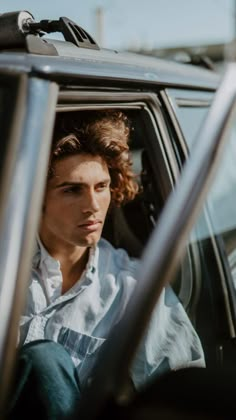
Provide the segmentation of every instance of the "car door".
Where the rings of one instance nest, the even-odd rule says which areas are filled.
[[[145,156],[145,168],[144,181],[146,185],[145,190],[145,204],[147,212],[147,224],[145,228],[143,213],[135,212],[133,207],[129,212],[135,234],[139,233],[142,227],[142,233],[139,238],[143,245],[152,229],[164,203],[171,190],[178,175],[178,167],[176,163],[172,146],[165,125],[160,105],[155,93],[145,92],[102,91],[96,92],[92,88],[82,89],[79,82],[77,87],[67,90],[63,86],[58,96],[57,108],[50,106],[49,121],[53,118],[54,112],[61,113],[82,112],[88,109],[97,111],[103,109],[115,108],[124,110],[132,119],[136,126],[134,127],[135,137],[131,142],[131,147],[134,159],[134,163],[139,173],[143,152]],[[15,317],[11,317],[8,325],[15,325],[19,312],[26,285],[27,276],[11,286],[17,298],[11,300],[8,288],[5,294],[9,315],[12,308],[16,308]],[[32,121],[31,112],[31,102],[29,101],[19,108],[27,110],[22,116],[22,120]],[[27,213],[25,208],[25,217],[18,222],[22,229],[27,229],[26,221],[32,218],[31,213],[35,209],[31,207]],[[39,206],[41,193],[41,188],[37,186],[34,190],[36,195],[35,206]],[[134,242],[136,248],[137,238],[128,231],[131,244],[131,253],[134,249]],[[5,342],[9,343],[9,337],[14,337],[15,328],[8,328],[9,334]],[[38,118],[39,130],[43,130],[44,120]],[[119,231],[124,232],[124,225],[119,218]],[[26,168],[27,179],[31,179],[30,166]],[[117,246],[122,246],[119,238],[115,238]],[[37,93],[36,85],[32,85],[32,92]],[[27,202],[27,196],[23,197],[21,202]],[[18,240],[24,244],[24,235]],[[29,259],[24,258],[25,265],[29,264]],[[12,238],[11,232],[7,232],[6,236]],[[127,248],[127,234],[124,241]],[[43,163],[47,161],[45,152]],[[42,167],[41,177],[45,175]],[[29,144],[25,143],[25,148],[28,149]],[[13,166],[13,173],[18,169]],[[32,226],[31,232],[36,232]],[[39,138],[37,145],[42,142]],[[9,370],[5,376],[9,377]],[[48,85],[45,85],[45,93]],[[7,353],[13,357],[13,353]],[[3,360],[6,360],[3,353]],[[6,348],[10,348],[7,343]],[[11,125],[8,121],[7,126]],[[3,387],[6,388],[6,382]]]
[[[180,180],[168,200],[143,255],[141,269],[139,273],[139,282],[125,314],[118,328],[112,333],[105,346],[97,365],[96,375],[84,394],[78,412],[79,418],[95,418],[102,412],[108,401],[115,401],[118,407],[122,403],[127,384],[129,369],[136,350],[150,318],[153,309],[163,288],[167,285],[174,274],[180,257],[183,253],[187,238],[203,206],[206,195],[213,181],[217,176],[217,169],[227,150],[230,141],[236,141],[233,135],[235,131],[236,119],[236,65],[230,65],[225,75],[202,128],[195,143],[194,149],[183,170]],[[233,313],[226,307],[217,308],[228,316]],[[212,190],[206,202],[205,209],[212,199]],[[208,301],[205,305],[206,312],[205,316],[207,317]],[[226,233],[232,230],[231,224]],[[225,293],[224,287],[221,293]],[[229,331],[224,331],[225,335]]]
[[[24,299],[24,291],[26,287],[34,241],[42,199],[49,147],[57,97],[57,88],[56,84],[28,75],[29,69],[24,71],[10,68],[0,68],[0,125],[1,139],[0,146],[1,150],[0,157],[1,161],[0,192],[0,264],[1,268],[0,291],[1,320],[0,327],[0,402],[1,408],[6,396],[9,383],[9,373],[8,368],[12,363],[15,355],[16,345],[16,321],[19,317]]]
[[[192,233],[192,237],[188,245],[190,252],[194,251],[194,257],[192,265],[193,270],[196,274],[196,279],[191,291],[188,285],[188,276],[183,277],[179,297],[183,295],[186,302],[186,290],[189,301],[185,307],[199,334],[205,349],[205,355],[208,366],[225,365],[230,365],[234,359],[235,315],[234,253],[234,228],[233,224],[235,187],[234,178],[234,160],[233,133],[228,148],[228,152],[221,164],[222,168],[218,176],[214,181],[214,188],[197,225]],[[166,105],[175,124],[179,121],[179,128],[184,141],[182,148],[187,158],[190,153],[194,153],[194,143],[198,138],[197,134],[201,124],[207,115],[214,93],[210,91],[186,91],[182,89],[166,89],[166,97],[163,93],[163,100]],[[208,301],[208,316],[205,317],[205,301]]]

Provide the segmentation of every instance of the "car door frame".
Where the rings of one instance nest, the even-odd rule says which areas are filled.
[[[16,352],[18,323],[24,302],[30,270],[31,262],[43,196],[49,151],[58,91],[58,87],[55,83],[36,77],[28,71],[18,70],[14,71],[7,68],[0,68],[1,81],[9,85],[9,89],[15,89],[14,95],[15,99],[5,109],[2,105],[1,116],[2,120],[8,119],[8,133],[1,139],[4,144],[4,156],[1,156],[2,160],[0,188],[0,263],[1,267],[0,300],[1,313],[0,334],[0,412],[4,413],[4,408],[9,390]]]
[[[151,315],[153,309],[164,287],[168,284],[176,269],[188,235],[199,213],[214,176],[229,131],[230,123],[236,115],[236,65],[231,64],[228,68],[221,84],[216,94],[213,102],[199,135],[199,140],[195,148],[195,153],[187,160],[183,170],[180,182],[170,196],[163,212],[152,235],[143,255],[141,268],[138,274],[138,284],[130,301],[125,314],[118,328],[112,332],[104,346],[97,363],[96,375],[82,396],[78,410],[79,419],[88,418],[95,419],[108,402],[112,400],[118,403],[122,398],[127,386],[129,368],[137,348]]]

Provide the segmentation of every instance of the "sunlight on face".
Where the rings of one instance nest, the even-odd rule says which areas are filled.
[[[64,244],[86,247],[91,246],[97,243],[101,236],[102,230],[111,199],[110,186],[110,177],[108,168],[106,162],[99,156],[94,156],[86,154],[78,154],[59,160],[55,165],[55,174],[49,181],[47,187],[41,224],[40,233],[45,240],[50,241],[60,241]]]

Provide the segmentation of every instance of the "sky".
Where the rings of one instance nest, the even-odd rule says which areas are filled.
[[[0,13],[19,10],[29,10],[37,22],[42,19],[57,19],[61,16],[65,16],[71,19],[88,31],[97,41],[99,37],[96,24],[96,8],[101,8],[103,12],[103,27],[99,41],[100,46],[107,48],[114,48],[120,50],[130,48],[156,48],[182,46],[210,44],[230,42],[236,34],[236,0],[37,0],[0,0]]]

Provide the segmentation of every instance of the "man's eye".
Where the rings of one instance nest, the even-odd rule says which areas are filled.
[[[108,188],[109,184],[108,186],[108,183],[101,183],[97,186],[97,190],[100,191],[104,190],[104,189]]]
[[[63,193],[68,194],[77,194],[81,192],[81,188],[79,187],[68,187],[64,189],[63,192]]]

